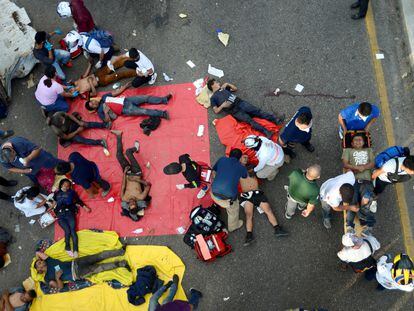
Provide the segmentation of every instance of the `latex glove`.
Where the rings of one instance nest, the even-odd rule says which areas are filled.
[[[177,184],[176,187],[178,190],[183,190],[185,188],[184,184]]]
[[[59,35],[63,34],[62,30],[60,28],[56,28],[54,31],[55,34]]]
[[[100,69],[102,67],[102,63],[103,62],[99,61],[95,64],[95,68],[98,69]]]
[[[53,46],[50,42],[46,41],[44,45],[45,48],[49,51],[51,51],[53,47]]]
[[[112,63],[110,62],[112,61],[108,61],[107,64],[107,65],[110,70],[115,72],[115,69]]]

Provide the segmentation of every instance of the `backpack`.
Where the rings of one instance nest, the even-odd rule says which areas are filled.
[[[222,257],[230,253],[232,249],[231,245],[227,244],[225,241],[229,235],[225,232],[220,232],[208,236],[204,236],[200,234],[196,236],[196,241],[194,247],[198,258],[203,261],[208,262],[214,261],[218,257]]]
[[[161,122],[161,118],[160,117],[150,116],[149,118],[145,119],[140,123],[140,127],[143,129],[143,133],[148,136],[150,135],[152,131],[156,130],[159,126]]]
[[[88,36],[88,38],[85,44],[85,48],[88,50],[89,45],[92,40],[93,39],[97,40],[102,48],[108,48],[112,46],[113,44],[113,38],[111,34],[107,31],[103,30],[94,30],[88,33],[81,33],[84,35]]]
[[[396,166],[395,171],[394,173],[388,173],[387,176],[391,183],[396,183],[408,181],[411,177],[410,175],[406,174],[402,175],[398,174],[399,168],[399,162],[398,158],[394,158]]]
[[[404,157],[410,155],[410,151],[409,148],[400,146],[392,146],[380,153],[375,157],[375,166],[376,168],[380,168],[389,160],[393,158]]]

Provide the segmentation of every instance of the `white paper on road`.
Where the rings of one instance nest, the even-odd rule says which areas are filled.
[[[132,233],[137,234],[139,234],[143,232],[143,229],[141,228],[139,228],[133,231],[132,232]]]
[[[304,88],[304,86],[300,84],[297,84],[295,88],[295,91],[300,92],[302,92]]]
[[[261,206],[257,206],[257,211],[261,214],[265,213],[264,212],[262,208],[259,207]]]
[[[196,65],[190,60],[189,59],[186,63],[190,68],[194,68]]]
[[[210,65],[212,64],[209,64],[208,69],[208,73],[217,77],[220,78],[224,76],[224,74],[223,70],[221,70],[212,66]]]
[[[380,60],[385,58],[384,55],[385,54],[379,53],[376,54],[376,59]]]

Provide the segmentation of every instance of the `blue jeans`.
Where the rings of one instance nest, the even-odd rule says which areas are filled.
[[[53,64],[51,64],[55,67],[58,77],[63,80],[66,80],[66,78],[65,74],[60,66],[60,64],[66,64],[70,59],[70,52],[64,50],[58,49],[54,49],[54,56],[55,60]]]
[[[109,190],[110,188],[110,184],[100,176],[99,170],[96,164],[94,162],[94,167],[95,179],[94,181],[105,191]]]
[[[152,296],[150,300],[148,311],[155,311],[159,305],[159,300],[160,298],[167,289],[165,285],[161,287],[152,295]],[[165,299],[163,300],[162,305],[163,305],[172,301],[173,301],[175,295],[177,290],[177,286],[174,282],[169,289],[169,293]]]
[[[70,238],[72,238],[73,244],[73,251],[78,251],[78,237],[76,231],[75,216],[72,211],[67,211],[65,212],[64,212],[58,216],[58,222],[61,227],[64,231],[65,235],[65,250],[71,250],[70,245]]]
[[[323,219],[329,219],[330,221],[331,217],[331,209],[332,209],[330,205],[325,202],[326,201],[321,200],[321,205],[322,209]]]
[[[97,145],[102,146],[102,139],[91,139],[78,135],[75,136],[69,141],[81,144],[99,146]],[[87,129],[94,128],[106,128],[106,123],[100,122],[84,122],[84,126],[83,127]],[[73,124],[75,125],[70,127],[70,131],[72,132],[76,131],[79,127],[79,125],[77,124]],[[60,139],[64,142],[66,141],[62,139]]]
[[[199,302],[199,301],[201,297],[200,293],[195,291],[191,291],[191,295],[188,301],[189,304],[193,306],[193,310],[197,309]]]
[[[124,104],[123,111],[122,110],[123,115],[134,116],[138,116],[142,115],[158,117],[165,117],[165,112],[161,110],[149,109],[139,107],[144,104],[158,105],[161,104],[167,104],[168,100],[167,97],[159,97],[149,96],[143,95],[145,96],[141,96],[129,97],[125,98]]]
[[[69,110],[69,105],[66,100],[63,96],[59,94],[55,102],[56,103],[54,103],[50,105],[41,105],[42,109],[43,109],[47,112],[60,112],[58,111],[68,112]]]

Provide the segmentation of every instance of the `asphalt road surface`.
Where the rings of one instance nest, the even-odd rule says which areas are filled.
[[[295,0],[285,1],[247,0],[179,1],[86,0],[87,4],[99,26],[114,33],[121,48],[137,47],[153,60],[159,75],[158,84],[165,83],[160,73],[165,72],[174,78],[174,83],[189,82],[206,75],[208,63],[225,71],[224,79],[238,86],[241,97],[268,111],[280,112],[290,116],[302,105],[310,106],[314,114],[313,141],[316,151],[311,155],[299,146],[297,159],[284,166],[274,181],[265,183],[263,189],[268,196],[279,221],[291,233],[288,238],[278,240],[264,215],[255,214],[255,234],[258,241],[249,247],[243,247],[245,229],[232,233],[229,240],[234,249],[233,253],[211,264],[202,264],[182,241],[182,236],[149,237],[129,240],[131,243],[167,245],[179,255],[187,266],[183,283],[185,288],[195,287],[204,293],[199,310],[282,310],[294,307],[321,307],[331,310],[413,310],[413,295],[399,292],[377,292],[375,282],[368,282],[351,271],[339,272],[336,253],[339,249],[343,222],[340,214],[335,215],[332,229],[328,231],[322,225],[320,207],[307,219],[297,216],[290,220],[284,219],[285,192],[282,185],[287,184],[287,176],[292,169],[319,163],[323,168],[321,182],[341,173],[341,150],[337,135],[337,115],[339,110],[352,103],[350,99],[340,100],[324,97],[264,97],[265,93],[277,88],[295,93],[294,89],[297,83],[304,85],[304,93],[320,93],[341,96],[356,95],[356,101],[378,102],[378,90],[372,65],[369,41],[364,20],[355,21],[350,18],[350,1],[331,0],[317,1]],[[379,46],[384,55],[383,65],[396,141],[401,144],[412,136],[414,110],[413,101],[413,80],[407,61],[402,26],[396,1],[372,1]],[[53,237],[53,228],[40,230],[36,225],[32,226],[9,203],[0,202],[0,225],[9,228],[17,240],[11,247],[13,264],[0,273],[0,290],[14,286],[27,277],[34,247],[33,243],[43,237]],[[2,124],[1,128],[13,128],[17,134],[33,140],[49,151],[56,153],[56,138],[46,126],[34,99],[34,88],[28,89],[26,78],[13,82],[13,103],[9,116]],[[374,234],[382,244],[382,252],[398,252],[404,249],[400,219],[393,187],[389,187],[380,199]],[[14,2],[26,8],[35,29],[52,31],[58,25],[65,31],[71,30],[71,20],[60,20],[56,12],[57,1],[45,0],[40,1],[20,0]],[[386,146],[384,127],[381,119],[373,128],[374,147],[377,152]],[[211,162],[223,155],[224,149],[218,140],[214,127],[210,126],[211,150]],[[70,79],[78,77],[86,64],[85,59],[75,60],[76,67],[67,70]],[[215,32],[216,27],[230,34],[230,42],[227,48],[219,43]],[[411,213],[413,209],[413,182],[406,184],[407,200]],[[41,67],[37,66],[33,72],[35,81],[41,77]],[[185,63],[191,59],[197,66],[191,70]],[[189,14],[187,19],[179,19],[178,13]],[[27,184],[27,179],[20,177],[21,185]],[[209,117],[212,121],[216,116],[209,110]],[[13,230],[19,223],[20,233]]]

